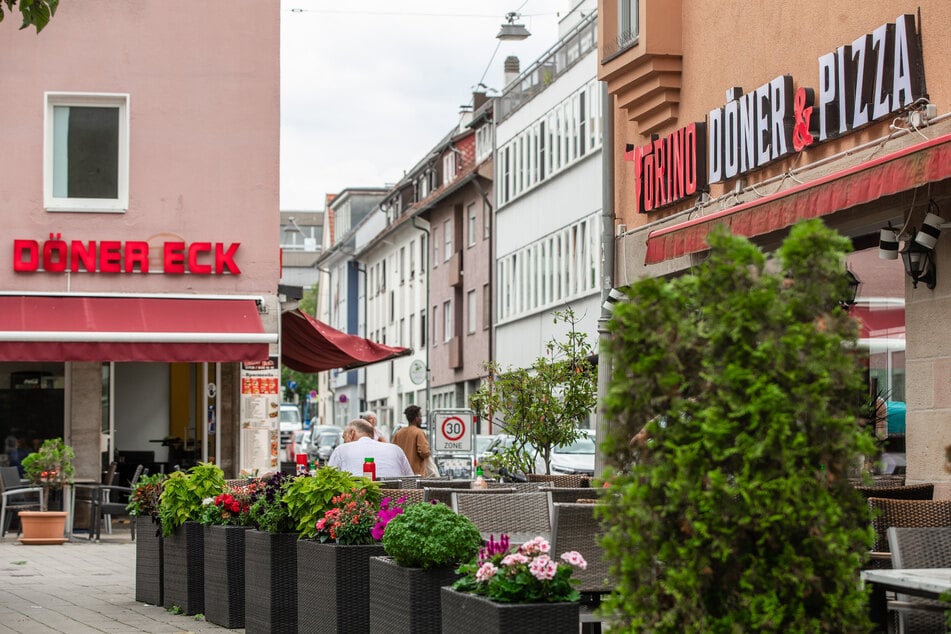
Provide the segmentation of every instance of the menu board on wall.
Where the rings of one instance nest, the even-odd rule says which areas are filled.
[[[280,465],[278,451],[279,445],[280,395],[280,371],[277,358],[272,356],[268,361],[256,362],[245,362],[241,364],[240,383],[241,387],[240,400],[240,462],[239,469],[242,474],[261,474],[279,469]]]

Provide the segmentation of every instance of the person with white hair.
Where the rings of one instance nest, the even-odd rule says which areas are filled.
[[[365,411],[360,414],[360,418],[370,423],[373,427],[374,433],[373,438],[378,441],[383,442],[387,442],[385,435],[380,431],[377,425],[378,420],[376,414],[371,411]]]
[[[414,473],[404,452],[400,447],[387,443],[374,442],[372,438],[372,427],[366,420],[354,419],[346,426],[343,433],[344,443],[335,448],[328,461],[329,465],[358,476],[362,475],[365,458],[373,458],[376,466],[376,478],[391,478],[413,476]]]

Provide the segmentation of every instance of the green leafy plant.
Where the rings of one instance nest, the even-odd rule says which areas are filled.
[[[199,463],[185,472],[174,472],[163,482],[159,505],[159,514],[163,536],[170,536],[177,527],[190,520],[197,521],[200,516],[204,499],[213,497],[221,493],[224,487],[224,476],[222,470],[216,465],[209,463]]]
[[[276,533],[293,531],[294,523],[284,499],[284,489],[289,483],[297,478],[280,472],[276,472],[271,475],[262,479],[260,485],[252,495],[249,510],[249,517],[250,525],[262,531]]]
[[[857,325],[839,304],[847,285],[844,262],[850,243],[817,220],[797,224],[772,260],[747,240],[717,228],[707,238],[712,250],[706,262],[677,279],[644,279],[629,287],[627,301],[616,304],[610,324],[613,373],[605,404],[609,431],[601,446],[611,466],[599,511],[608,528],[602,544],[611,563],[616,587],[601,609],[623,631],[682,632],[868,632],[866,596],[856,579],[874,538],[862,497],[847,480],[856,457],[874,452],[873,438],[858,424],[867,396],[861,356],[856,349]]]
[[[296,530],[301,537],[312,538],[317,534],[317,523],[334,504],[333,499],[341,494],[360,489],[366,489],[366,498],[370,503],[378,506],[381,497],[379,487],[368,478],[354,476],[348,472],[328,466],[324,466],[317,470],[315,474],[294,478],[287,486],[283,494],[283,501],[287,509],[290,525],[287,530]]]
[[[578,581],[571,578],[575,566],[583,571],[587,565],[582,555],[574,550],[562,554],[559,561],[550,556],[550,543],[542,537],[537,537],[515,549],[511,549],[508,536],[503,533],[497,543],[493,538],[482,548],[474,561],[460,566],[457,572],[463,576],[453,584],[453,588],[460,591],[483,595],[492,600],[502,603],[533,603],[578,601],[581,593],[574,587]]]
[[[411,504],[400,514],[390,520],[385,529],[382,542],[385,550],[400,566],[425,569],[459,565],[475,556],[482,544],[482,537],[474,523],[468,518],[453,511],[449,506],[440,503],[432,504]]]
[[[132,516],[149,516],[157,519],[159,513],[159,505],[162,486],[168,475],[161,473],[151,475],[141,475],[129,498],[127,509]]]
[[[515,437],[515,443],[493,460],[493,468],[503,466],[510,470],[526,473],[534,472],[535,451],[544,460],[546,473],[550,473],[551,452],[554,447],[568,445],[580,436],[579,428],[596,404],[596,374],[588,360],[593,352],[585,334],[577,329],[578,320],[572,309],[554,312],[554,324],[565,323],[569,327],[563,341],[553,339],[546,344],[546,355],[539,358],[528,368],[502,370],[494,361],[484,365],[489,377],[470,398],[471,406],[480,412],[483,419],[491,421],[493,427]]]
[[[26,456],[21,463],[24,474],[31,483],[41,486],[44,490],[43,500],[41,511],[47,511],[51,491],[61,489],[67,484],[72,484],[75,471],[72,462],[75,457],[74,450],[60,438],[52,438],[44,441],[38,450]]]
[[[20,28],[21,30],[33,25],[38,33],[47,25],[55,14],[58,7],[59,0],[19,0],[19,6],[17,6],[18,0],[0,0],[0,21],[4,20],[4,6],[12,15],[15,9],[20,11],[22,20]]]

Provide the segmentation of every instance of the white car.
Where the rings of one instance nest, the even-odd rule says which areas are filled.
[[[283,450],[294,437],[294,433],[298,431],[303,431],[303,423],[300,411],[297,405],[289,403],[280,404],[280,443]]]
[[[309,446],[310,437],[308,432],[303,430],[295,431],[292,441],[287,443],[285,450],[286,451],[285,458],[286,462],[296,463],[296,456],[299,454],[307,455]]]
[[[584,429],[582,435],[574,442],[566,446],[553,448],[550,462],[551,474],[576,474],[594,476],[595,451],[594,430]]]

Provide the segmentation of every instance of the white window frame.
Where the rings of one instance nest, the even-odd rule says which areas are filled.
[[[450,260],[453,254],[453,234],[452,219],[448,219],[444,221],[443,226],[445,246],[444,260],[446,261]]]
[[[453,330],[452,307],[452,299],[443,302],[444,320],[444,342],[449,342],[452,337]]]
[[[456,152],[454,149],[450,148],[447,154],[443,156],[443,172],[444,182],[448,183],[454,180],[457,172],[456,167]]]
[[[468,320],[467,327],[467,334],[474,334],[476,331],[477,309],[476,302],[476,293],[475,289],[472,289],[467,292],[467,316]]]
[[[47,211],[56,212],[94,212],[123,213],[128,210],[129,196],[129,106],[130,94],[115,93],[45,92],[44,97],[45,104],[44,117],[44,206]],[[53,192],[54,133],[54,106],[95,107],[119,108],[118,134],[117,181],[117,195],[114,199],[54,197]]]
[[[476,207],[475,203],[470,203],[468,206],[468,226],[467,224],[468,232],[468,247],[473,247],[476,243],[477,222],[476,211]]]

